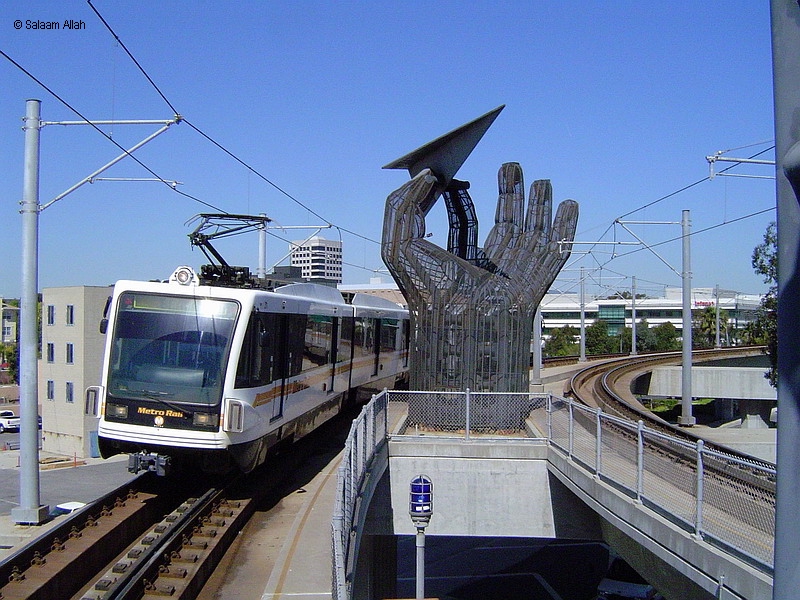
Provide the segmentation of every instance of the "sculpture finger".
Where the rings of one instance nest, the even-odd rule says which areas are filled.
[[[495,223],[511,223],[521,227],[523,223],[524,196],[523,177],[522,170],[519,163],[504,163],[498,171],[498,200],[495,219]]]
[[[579,213],[578,203],[573,200],[565,200],[559,204],[552,227],[551,236],[551,241],[557,242],[562,240],[572,242],[575,235]],[[571,251],[572,244],[568,244],[564,250],[568,256]]]
[[[501,259],[504,252],[512,248],[523,226],[524,193],[522,169],[518,163],[504,163],[498,171],[498,199],[494,226],[487,237],[484,248],[486,254],[493,262]]]
[[[422,238],[425,234],[425,225],[424,216],[420,206],[431,194],[436,181],[430,170],[425,169],[387,197],[384,216],[383,241],[384,245],[396,245],[413,239]]]
[[[550,232],[552,213],[552,186],[550,180],[544,179],[537,180],[532,184],[530,189],[528,211],[525,222],[525,231],[534,233],[536,236],[543,235],[547,236]]]

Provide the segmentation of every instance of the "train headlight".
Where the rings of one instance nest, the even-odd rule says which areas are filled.
[[[128,406],[109,402],[106,406],[106,417],[111,417],[121,419],[127,419],[128,415]]]
[[[198,285],[199,281],[197,276],[192,268],[187,266],[181,266],[175,270],[169,279],[170,282],[175,282],[181,285]]]
[[[195,412],[193,415],[193,425],[203,427],[218,427],[219,423],[219,415],[215,414],[199,412]]]

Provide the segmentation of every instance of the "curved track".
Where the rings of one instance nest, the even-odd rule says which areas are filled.
[[[671,352],[620,358],[591,364],[575,374],[565,383],[564,394],[588,406],[601,408],[604,412],[635,421],[642,420],[647,427],[694,442],[703,437],[699,431],[669,423],[651,412],[638,401],[631,391],[631,383],[638,377],[658,366],[681,364],[681,352]],[[761,347],[739,347],[693,351],[693,364],[717,359],[750,356],[761,352]],[[769,464],[728,448],[716,447],[711,443],[706,443],[706,447],[711,448],[750,462]]]

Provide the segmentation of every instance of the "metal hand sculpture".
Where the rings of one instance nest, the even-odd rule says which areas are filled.
[[[528,392],[530,346],[534,313],[539,303],[568,258],[571,245],[575,232],[579,207],[572,199],[562,202],[552,220],[552,189],[549,180],[536,180],[532,186],[526,215],[522,168],[516,163],[505,163],[498,172],[499,194],[495,222],[483,249],[477,248],[477,220],[466,182],[450,181],[443,192],[450,224],[447,251],[425,239],[425,215],[441,190],[430,168],[423,170],[387,198],[384,219],[382,257],[407,299],[412,317],[411,364],[411,388],[423,390],[459,390]]]

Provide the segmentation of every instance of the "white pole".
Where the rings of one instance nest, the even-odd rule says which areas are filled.
[[[532,384],[542,384],[541,376],[542,364],[542,348],[541,344],[542,338],[541,334],[542,328],[542,319],[541,306],[539,306],[535,313],[534,320],[532,346],[532,357],[533,361],[532,372]]]
[[[259,228],[259,265],[257,273],[257,278],[264,280],[267,274],[266,270],[267,260],[267,243],[266,222],[263,222]],[[260,217],[266,217],[265,213],[260,213]]]
[[[715,348],[719,349],[721,347],[720,334],[720,313],[719,290],[719,284],[716,284],[715,289],[716,326]]]
[[[585,333],[586,335],[585,320],[585,286],[584,267],[581,267],[580,272],[580,353],[579,362],[586,362]]]
[[[679,418],[679,425],[686,426],[692,426],[697,422],[692,414],[692,324],[691,301],[691,280],[692,282],[690,247],[690,210],[682,210],[682,253],[683,257],[682,276],[682,315],[683,319],[682,366],[682,413]]]
[[[634,275],[632,278],[632,342],[631,355],[636,357],[637,353],[637,344],[636,321],[636,279]]]

